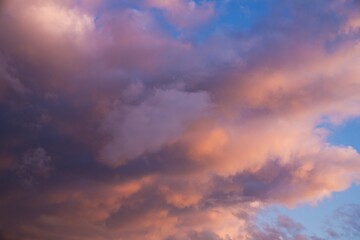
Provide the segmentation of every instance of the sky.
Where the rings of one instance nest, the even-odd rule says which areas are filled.
[[[116,0],[0,0],[0,240],[274,240],[360,240],[360,1],[350,0]]]

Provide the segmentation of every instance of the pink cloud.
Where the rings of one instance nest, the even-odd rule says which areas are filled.
[[[208,96],[204,93],[200,92],[196,93],[190,93],[174,90],[156,90],[153,95],[137,106],[131,107],[123,107],[115,110],[109,115],[104,127],[107,131],[112,131],[113,141],[105,147],[103,154],[103,159],[110,164],[115,165],[120,165],[145,153],[154,152],[159,150],[165,146],[176,142],[189,123],[194,120],[203,116],[209,107],[209,103]]]
[[[0,26],[0,45],[4,51],[0,56],[0,96],[4,135],[0,139],[7,149],[1,151],[0,172],[9,183],[0,199],[0,229],[5,237],[20,239],[167,239],[237,239],[242,240],[276,238],[285,234],[277,229],[291,229],[292,239],[304,239],[298,225],[280,216],[276,228],[269,227],[266,232],[256,231],[247,225],[261,208],[277,203],[291,207],[303,202],[314,204],[336,191],[343,191],[359,179],[360,154],[350,146],[334,146],[327,142],[328,130],[321,127],[322,123],[337,125],[360,115],[358,40],[354,37],[359,30],[357,13],[346,8],[348,0],[325,8],[316,4],[311,8],[293,2],[286,3],[290,11],[296,10],[293,21],[284,21],[272,11],[280,5],[272,6],[268,17],[247,35],[216,32],[199,45],[169,36],[151,11],[155,8],[162,10],[170,24],[182,29],[193,28],[209,22],[215,13],[215,4],[181,0],[171,1],[150,0],[136,3],[139,7],[134,9],[121,2],[119,9],[106,9],[107,5],[92,1],[25,1],[15,0],[4,3]],[[10,166],[17,159],[30,163],[30,172],[47,177],[34,188],[21,189],[13,176],[17,174]],[[40,165],[50,156],[54,168],[50,171]],[[44,147],[25,156],[22,152],[37,144]],[[334,23],[321,20],[324,14],[334,16]]]

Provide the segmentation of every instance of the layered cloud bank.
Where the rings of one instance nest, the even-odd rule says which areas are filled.
[[[304,234],[299,225],[280,215],[275,225],[259,229],[253,221],[258,210],[274,203],[292,207],[300,203],[315,203],[337,191],[342,191],[360,180],[360,155],[352,147],[331,145],[326,139],[330,133],[325,126],[337,126],[360,115],[360,4],[356,1],[346,0],[302,1],[268,0],[257,3],[256,9],[247,1],[138,0],[134,1],[76,0],[9,0],[0,2],[0,143],[0,239],[108,240],[123,239],[169,240],[186,239],[198,240],[211,239],[313,239]],[[359,231],[359,225],[350,218],[344,222],[354,231]],[[239,12],[225,21],[234,6]],[[339,234],[329,232],[329,238],[340,239]]]

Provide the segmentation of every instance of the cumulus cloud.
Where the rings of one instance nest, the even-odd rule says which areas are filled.
[[[104,150],[104,159],[114,166],[125,163],[128,159],[133,159],[145,153],[157,151],[168,144],[174,143],[180,136],[190,122],[195,120],[203,116],[209,106],[209,101],[206,93],[190,93],[174,90],[156,90],[154,94],[137,106],[131,107],[122,106],[123,109],[116,109],[110,113],[104,127],[113,134],[113,140]]]
[[[149,240],[204,239],[228,240],[277,239],[310,239],[303,227],[285,216],[279,216],[273,225],[260,227],[253,224],[258,210],[275,203],[290,206],[302,203],[315,203],[337,191],[343,191],[360,178],[360,154],[350,146],[335,146],[327,142],[328,130],[325,125],[337,126],[360,115],[359,80],[359,23],[358,5],[349,0],[338,1],[266,2],[266,10],[247,31],[232,32],[218,27],[224,22],[228,2],[178,0],[174,1],[147,0],[143,1],[43,1],[14,1],[3,2],[0,18],[0,109],[0,143],[3,147],[0,151],[0,231],[5,239],[100,239],[145,239]],[[346,211],[338,211],[351,231],[357,231],[358,227]],[[190,29],[204,35],[200,40],[192,35],[185,39],[171,31],[185,32]],[[32,191],[19,183],[19,178],[33,184]],[[339,232],[332,232],[332,236],[341,236]],[[212,27],[204,30],[204,24]]]

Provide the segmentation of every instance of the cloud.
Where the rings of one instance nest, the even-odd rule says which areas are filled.
[[[206,2],[198,3],[196,1],[180,0],[171,1],[163,0],[145,0],[145,5],[159,9],[163,10],[167,18],[171,23],[180,28],[189,28],[196,27],[207,22],[214,14],[214,3],[210,2]]]
[[[40,147],[30,151],[24,155],[22,161],[14,165],[14,170],[17,176],[23,181],[25,185],[31,186],[35,184],[36,178],[46,178],[51,170],[51,163],[52,159],[43,148]]]
[[[9,68],[7,63],[6,62],[0,62],[0,76],[2,81],[1,82],[1,91],[4,91],[9,88],[14,91],[21,93],[25,93],[27,90],[25,86],[21,83],[19,79],[14,76],[14,74],[12,74],[10,69],[7,68]],[[4,61],[5,60],[1,58],[2,61]]]
[[[317,232],[317,235],[311,235],[306,232],[306,228],[302,225],[289,217],[284,215],[278,215],[273,219],[263,222],[255,224],[251,223],[247,226],[249,235],[247,239],[257,239],[261,240],[274,239],[284,239],[307,240],[319,240],[330,239],[334,240],[353,239],[357,237],[359,233],[358,225],[356,219],[358,218],[359,208],[358,204],[347,204],[335,209],[331,214],[323,223],[325,231],[321,231]]]
[[[328,235],[334,239],[344,239],[355,238],[359,235],[360,231],[360,226],[357,220],[359,216],[360,212],[360,206],[357,204],[349,204],[342,206],[335,210],[332,216],[333,218],[326,223],[330,225],[327,229]]]
[[[350,146],[334,146],[327,142],[329,131],[324,125],[336,127],[360,115],[359,100],[359,32],[357,6],[351,1],[324,1],[281,2],[266,1],[266,11],[247,32],[230,32],[220,27],[224,11],[218,11],[225,3],[209,1],[100,1],[15,1],[5,1],[0,18],[0,46],[3,51],[0,56],[0,130],[1,156],[0,175],[0,231],[6,239],[135,239],[195,239],[237,239],[241,240],[264,239],[310,239],[303,226],[281,215],[274,224],[260,227],[253,225],[258,210],[274,204],[294,206],[300,203],[315,203],[337,191],[343,191],[360,178],[360,154]],[[191,35],[186,39],[169,33],[169,29],[176,31],[197,31],[205,36],[200,40]],[[357,226],[346,210],[339,215],[351,231],[357,231]],[[19,177],[29,182],[36,182],[30,190],[19,183]],[[203,30],[203,24],[212,25],[211,29]]]
[[[104,127],[113,134],[113,141],[105,147],[103,158],[111,164],[116,166],[122,164],[143,154],[160,150],[164,146],[176,142],[189,123],[204,115],[209,107],[209,101],[206,93],[190,93],[174,90],[156,90],[154,94],[144,101],[138,106],[130,107],[127,109],[116,109],[110,113]]]
[[[271,239],[278,239],[301,240],[308,240],[313,239],[303,234],[304,227],[300,224],[294,221],[288,217],[283,215],[279,215],[273,224],[266,224],[260,227],[256,226],[252,226],[249,232],[250,232],[248,239],[268,240]]]

